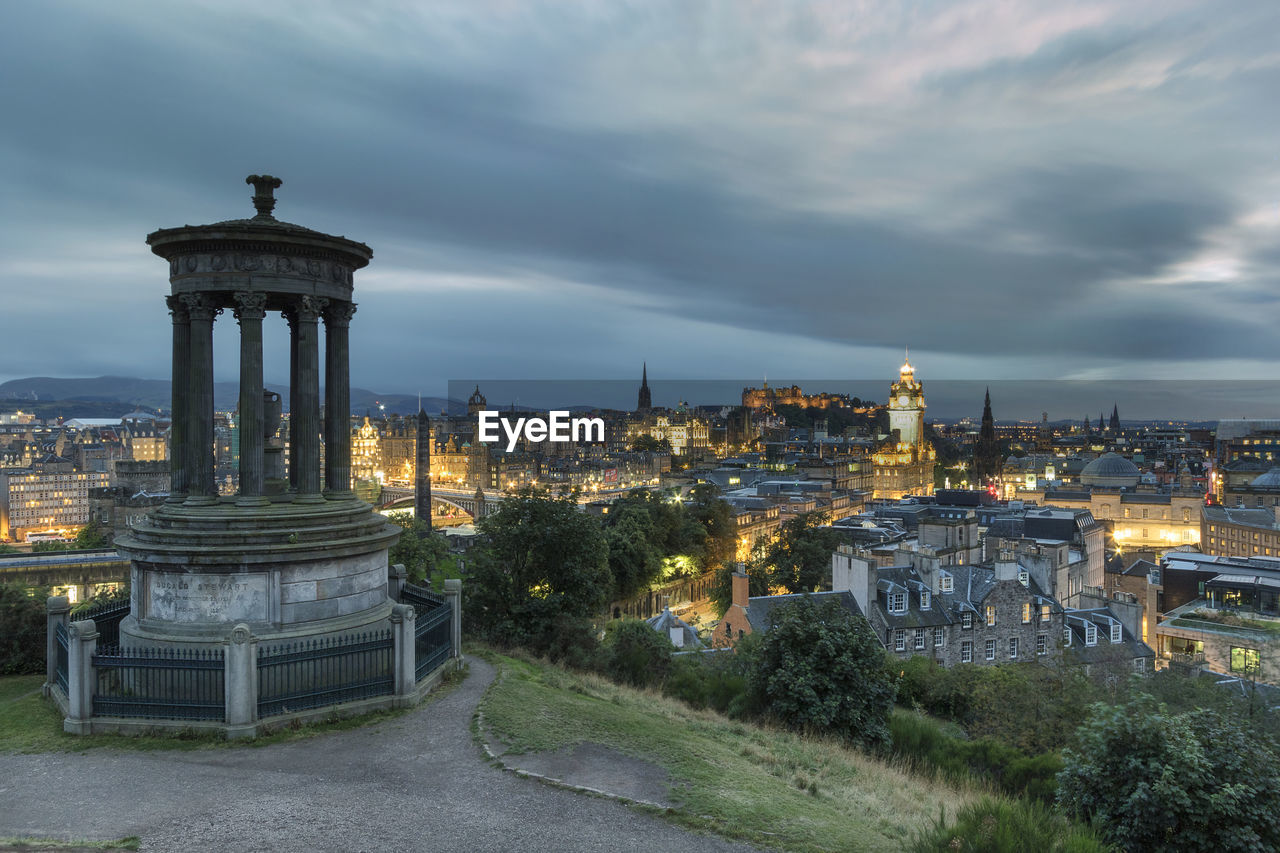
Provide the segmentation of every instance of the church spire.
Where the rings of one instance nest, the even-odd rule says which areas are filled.
[[[642,372],[642,383],[639,390],[637,404],[637,412],[642,413],[647,413],[652,407],[651,392],[647,382],[647,361],[643,363]]]

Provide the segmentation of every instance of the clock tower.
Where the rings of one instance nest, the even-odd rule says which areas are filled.
[[[899,431],[899,443],[911,446],[920,446],[924,440],[924,412],[925,406],[921,384],[915,380],[913,366],[905,360],[900,370],[899,380],[891,384],[891,393],[888,406],[890,431]]]
[[[914,369],[907,359],[900,369],[898,380],[891,384],[888,406],[890,435],[873,454],[874,498],[898,499],[910,495],[922,496],[933,494],[934,480],[935,451],[925,438],[924,425],[925,402],[921,383],[914,377]]]

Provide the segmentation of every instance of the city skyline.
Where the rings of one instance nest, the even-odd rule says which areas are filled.
[[[643,359],[664,377],[891,375],[903,346],[911,346],[934,379],[1203,377],[1266,378],[1280,354],[1273,333],[1280,222],[1272,148],[1277,115],[1267,107],[1280,70],[1272,39],[1280,9],[1241,3],[1226,17],[1207,4],[1035,5],[978,2],[918,8],[816,4],[790,9],[666,4],[586,10],[524,3],[486,11],[464,5],[332,7],[304,17],[288,7],[234,4],[149,15],[143,5],[45,4],[15,8],[1,40],[6,77],[25,82],[2,92],[6,183],[3,275],[10,294],[0,381],[23,376],[164,375],[164,267],[141,240],[153,228],[247,216],[246,173],[270,171],[284,178],[278,215],[370,243],[376,256],[357,284],[356,301],[368,303],[353,344],[355,385],[437,395],[449,376],[525,374],[528,378],[624,377]],[[234,377],[234,335],[216,336],[218,377]],[[284,375],[284,335],[266,337],[267,376]]]

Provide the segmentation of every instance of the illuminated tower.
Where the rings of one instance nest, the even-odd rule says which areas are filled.
[[[888,407],[890,435],[873,455],[874,498],[896,499],[911,495],[932,495],[934,488],[935,451],[925,438],[924,421],[925,404],[921,385],[915,378],[913,368],[908,359],[901,367],[898,380],[891,385]]]
[[[924,414],[925,406],[921,384],[914,377],[914,368],[905,360],[900,370],[899,380],[891,385],[891,394],[888,405],[890,431],[897,430],[899,434],[899,443],[918,447],[924,443]]]

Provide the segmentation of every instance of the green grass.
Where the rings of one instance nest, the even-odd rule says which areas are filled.
[[[64,733],[62,726],[63,718],[53,702],[41,696],[42,675],[0,677],[0,752],[16,753],[67,752],[107,747],[130,750],[184,750],[259,747],[305,739],[330,733],[358,728],[401,716],[412,708],[376,711],[352,717],[334,718],[311,723],[285,727],[254,739],[229,741],[220,733],[191,731],[163,735],[102,735],[77,736]],[[441,685],[434,689],[426,701],[431,702],[445,695],[467,676],[465,665],[461,671],[447,675]]]
[[[655,692],[623,688],[599,678],[525,660],[493,655],[505,673],[489,690],[481,703],[486,724],[503,745],[513,751],[547,751],[590,741],[660,765],[673,779],[671,799],[679,805],[667,815],[681,825],[788,851],[900,850],[916,835],[930,829],[942,809],[952,815],[984,794],[977,786],[930,782],[830,740],[807,737],[729,720],[712,712],[698,711]]]

